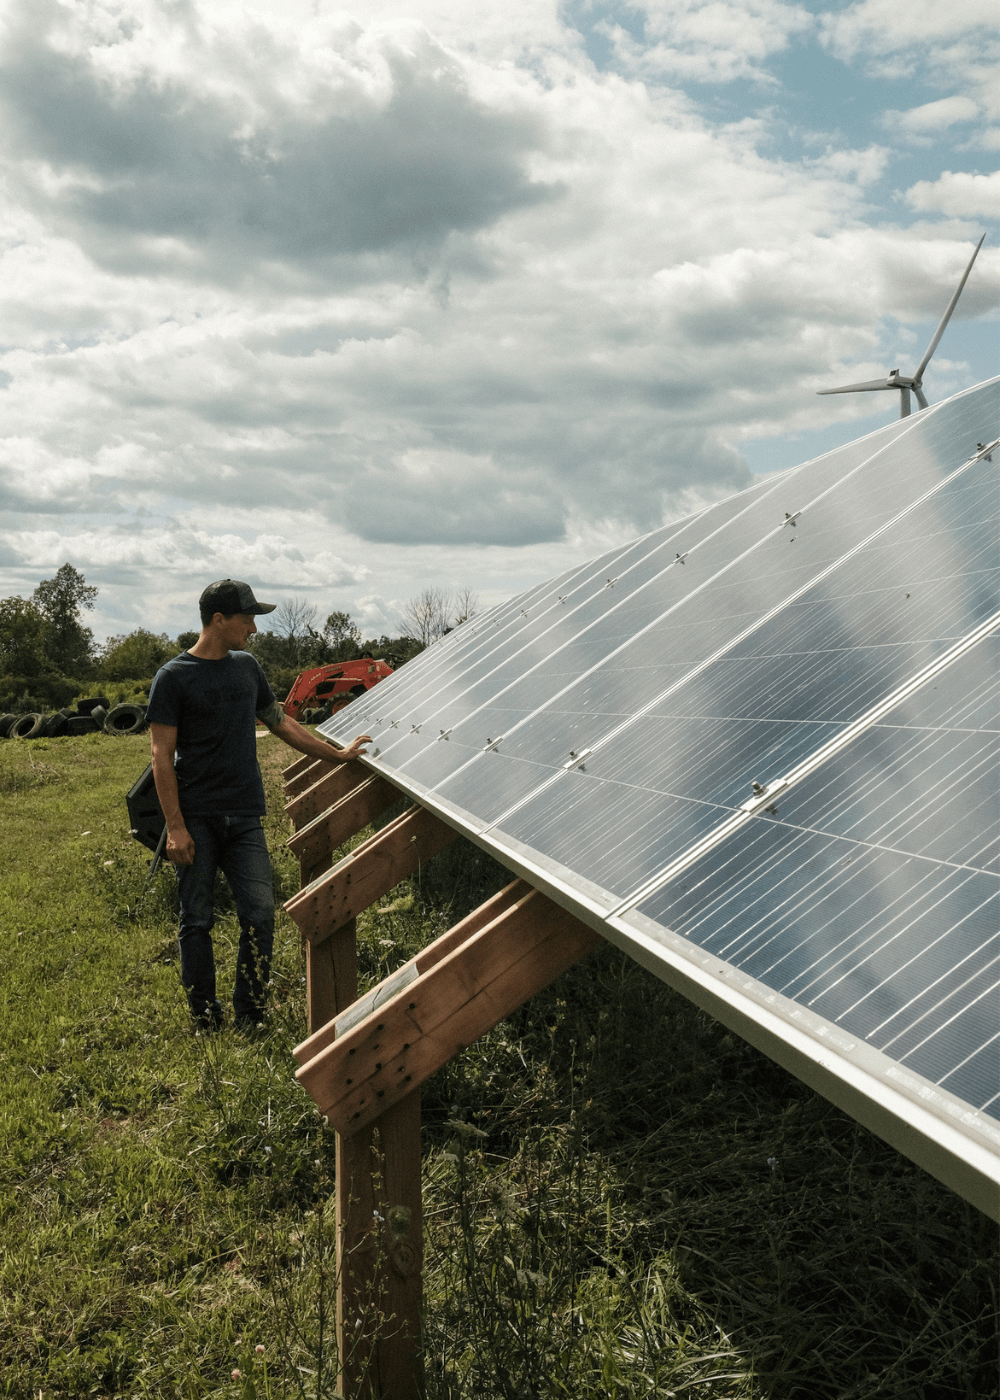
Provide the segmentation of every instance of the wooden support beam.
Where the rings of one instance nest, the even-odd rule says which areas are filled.
[[[317,761],[311,755],[300,755],[282,770],[282,777],[286,784],[298,776],[314,763]]]
[[[354,788],[287,840],[287,846],[307,868],[311,868],[372,821],[400,797],[399,791],[381,777],[373,775]]]
[[[317,781],[325,772],[340,765],[322,760],[316,759],[308,755],[304,755],[283,771],[286,801],[303,791]]]
[[[360,998],[354,997],[349,1001],[337,1000],[337,1012],[324,1022],[310,1022],[310,1037],[295,1048],[294,1055],[300,1065],[305,1065],[335,1040],[373,1013],[397,991],[408,986],[432,967],[528,894],[532,887],[522,880],[517,879],[476,909],[374,988]],[[324,942],[314,946],[317,951],[328,945]],[[307,942],[307,949],[314,947]]]
[[[286,802],[285,811],[295,829],[300,829],[344,797],[349,792],[368,779],[370,772],[356,760],[330,768],[326,765],[319,765],[327,770],[309,787],[303,790]]]
[[[336,1179],[337,1183],[338,1251],[337,1333],[340,1352],[340,1393],[347,1400],[420,1400],[423,1390],[419,1360],[422,1289],[422,1237],[420,1096],[417,1090],[402,1099],[365,1130],[348,1137],[337,1134]]]
[[[357,998],[356,922],[352,920],[338,929],[335,935],[319,944],[305,943],[307,1020],[310,1031],[318,1030],[330,1023],[340,1010],[351,1006]]]
[[[537,891],[531,891],[406,986],[390,990],[386,1001],[302,1066],[296,1076],[337,1130],[346,1136],[365,1128],[417,1087],[432,1073],[574,963],[600,941],[600,936]]]
[[[284,906],[308,941],[320,942],[344,923],[355,917],[457,838],[457,831],[425,809],[414,806],[359,846],[330,870],[293,896]],[[350,802],[356,795],[350,794],[341,803]],[[297,836],[288,842],[293,849]]]
[[[402,1099],[370,1129],[347,1138],[336,1134],[337,1324],[340,1394],[347,1400],[421,1400],[423,1376],[419,1362],[422,1290],[422,1240],[420,1098],[418,1090]],[[320,945],[307,944],[307,1004],[310,1029],[325,1023],[356,1000],[357,992],[356,926],[353,919]]]

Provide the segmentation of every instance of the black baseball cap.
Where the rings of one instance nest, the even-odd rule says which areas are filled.
[[[210,584],[203,592],[199,600],[200,609],[213,614],[219,612],[229,616],[238,613],[252,615],[266,614],[274,611],[277,605],[262,603],[255,598],[252,588],[247,583],[226,578]]]

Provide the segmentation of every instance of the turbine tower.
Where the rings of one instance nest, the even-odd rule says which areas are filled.
[[[928,408],[928,402],[922,391],[922,375],[941,339],[970,273],[986,235],[985,232],[978,243],[929,345],[915,373],[909,377],[900,375],[898,369],[891,370],[889,377],[816,392],[820,395],[865,391],[899,390],[901,396],[900,417],[905,417],[911,414],[911,389],[916,396],[920,409]]]

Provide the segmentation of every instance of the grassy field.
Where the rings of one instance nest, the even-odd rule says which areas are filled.
[[[996,1394],[997,1230],[978,1213],[610,948],[601,948],[424,1086],[426,1369],[429,1400],[642,1400],[679,1395],[705,1400],[979,1400]],[[23,1400],[75,1397],[322,1397],[334,1394],[332,1138],[293,1079],[292,1046],[303,1037],[303,966],[295,928],[280,916],[270,1023],[260,1038],[194,1035],[178,982],[171,872],[143,896],[148,853],[129,838],[123,793],[146,765],[147,740],[94,737],[0,744],[3,877],[0,887],[0,1220],[0,1396]],[[360,921],[362,983],[377,980],[507,880],[488,858],[460,841]],[[294,892],[297,871],[285,852],[279,771],[292,755],[269,737],[260,746],[279,899]],[[216,933],[223,991],[230,989],[237,928],[225,894]]]

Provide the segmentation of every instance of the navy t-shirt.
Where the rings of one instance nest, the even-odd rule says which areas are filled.
[[[264,790],[256,752],[256,715],[275,702],[273,693],[256,659],[247,652],[230,651],[225,658],[214,660],[198,658],[185,651],[159,668],[150,691],[147,721],[177,727],[175,767],[181,811],[185,817],[210,814],[261,815],[265,812]]]

